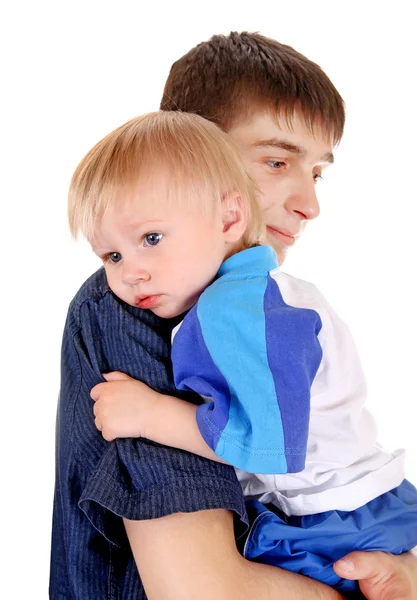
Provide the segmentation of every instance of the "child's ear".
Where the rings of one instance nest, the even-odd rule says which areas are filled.
[[[225,241],[229,243],[234,243],[240,240],[247,228],[247,214],[246,205],[242,198],[240,193],[236,191],[226,193],[222,199],[222,203],[221,207],[222,211],[223,231]]]

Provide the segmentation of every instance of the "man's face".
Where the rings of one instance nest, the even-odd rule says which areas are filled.
[[[332,145],[328,138],[317,129],[313,135],[300,117],[294,116],[290,129],[282,118],[279,123],[268,113],[256,113],[250,120],[239,123],[228,132],[240,148],[245,165],[256,182],[261,193],[260,200],[267,231],[267,241],[276,252],[281,265],[288,250],[302,233],[308,221],[317,217],[320,211],[315,187],[325,168],[333,162]]]

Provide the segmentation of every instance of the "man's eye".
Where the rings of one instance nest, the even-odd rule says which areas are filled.
[[[278,170],[285,166],[285,162],[276,160],[269,160],[268,162],[267,160],[267,165],[276,170]]]
[[[148,234],[144,237],[145,245],[148,246],[156,246],[161,240],[163,236],[161,233],[160,233],[153,232]]]
[[[103,257],[103,262],[110,262],[114,264],[118,263],[122,258],[121,254],[117,252],[112,252]]]

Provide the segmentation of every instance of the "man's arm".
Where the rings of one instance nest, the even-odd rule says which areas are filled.
[[[123,520],[137,566],[149,600],[213,600],[272,600],[281,598],[287,600],[342,600],[340,594],[328,587],[311,579],[274,567],[249,562],[238,553],[233,536],[233,514],[225,510],[211,510],[192,513],[180,513],[158,519],[142,521]]]
[[[121,369],[157,388],[161,392],[171,394],[173,390],[169,360],[170,330],[154,316],[138,309],[132,312],[123,309],[108,290],[104,275],[101,270],[85,284],[71,304],[65,329],[62,357],[62,382],[57,425],[57,494],[55,498],[55,510],[51,576],[51,594],[69,588],[74,598],[103,598],[108,596],[108,585],[112,586],[115,594],[125,597],[128,588],[132,597],[140,597],[142,587],[136,569],[129,566],[133,563],[125,528],[121,517],[138,521],[161,518],[167,515],[209,509],[227,509],[234,513],[241,532],[246,528],[247,519],[241,487],[232,468],[191,454],[160,446],[145,440],[125,439],[108,444],[94,426],[93,405],[88,392],[102,379],[100,373]]]
[[[193,513],[179,513],[158,519],[142,521],[123,520],[131,546],[149,600],[213,600],[254,600],[279,600],[342,600],[342,596],[332,589],[312,579],[275,567],[249,562],[238,553],[234,542],[232,513],[224,510],[212,510]],[[367,600],[417,600],[417,557],[409,553],[398,556],[377,552],[355,552],[348,556],[348,570],[342,568],[342,560],[337,563],[337,573],[343,577],[359,579],[362,592]]]

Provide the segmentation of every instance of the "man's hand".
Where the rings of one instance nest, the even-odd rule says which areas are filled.
[[[354,552],[334,564],[334,569],[339,575],[347,579],[357,579],[362,592],[368,600],[417,600],[417,558],[410,553],[396,556],[380,552]]]
[[[146,437],[147,424],[158,400],[161,395],[142,382],[136,380],[121,372],[113,372],[108,374],[102,374],[106,381],[93,387],[90,393],[91,397],[95,402],[93,410],[97,429],[101,431],[105,440],[112,441],[116,438],[136,437]]]

